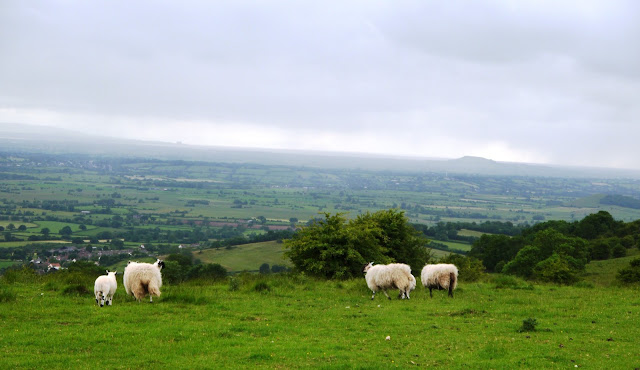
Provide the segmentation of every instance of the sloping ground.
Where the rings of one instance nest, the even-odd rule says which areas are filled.
[[[591,261],[586,267],[584,280],[597,286],[609,286],[619,284],[615,278],[619,270],[623,268],[628,267],[631,260],[640,257],[640,252],[636,247],[631,249],[627,250],[628,256],[624,257],[598,261]]]
[[[271,266],[276,265],[280,265],[291,266],[290,262],[283,258],[284,249],[283,244],[275,241],[269,241],[235,246],[231,249],[219,248],[221,249],[206,249],[201,252],[195,252],[194,257],[201,260],[204,263],[216,263],[220,264],[230,272],[253,271],[258,271],[260,267],[263,263],[267,263]]]

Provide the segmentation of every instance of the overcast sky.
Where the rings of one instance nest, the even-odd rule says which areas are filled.
[[[1,0],[0,5],[0,122],[46,125],[102,135],[193,144],[378,153],[407,156],[455,158],[470,155],[505,161],[631,168],[640,169],[640,2],[632,0],[521,1],[333,0],[311,1],[43,1]]]

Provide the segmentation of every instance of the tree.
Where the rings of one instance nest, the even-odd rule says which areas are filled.
[[[270,267],[268,263],[263,263],[260,267],[259,269],[259,273],[262,274],[267,274],[271,272]]]
[[[562,284],[570,284],[575,283],[578,279],[575,269],[572,268],[565,256],[554,252],[550,257],[536,264],[533,270],[533,275],[537,280]]]
[[[380,263],[388,263],[391,259],[385,255],[375,235],[381,234],[381,230],[372,223],[363,224],[358,227],[349,227],[346,222],[346,218],[340,213],[333,215],[326,212],[324,220],[315,220],[311,225],[304,228],[289,239],[284,240],[285,254],[297,269],[314,276],[329,278],[349,278],[361,275],[361,269],[366,261],[376,261]]]
[[[532,276],[534,267],[541,259],[541,253],[539,248],[534,246],[528,245],[523,248],[519,251],[514,259],[510,261],[504,266],[503,271],[506,273],[528,278]]]
[[[8,224],[6,229],[10,231],[13,231],[15,229],[15,225],[12,223],[10,223]]]
[[[392,209],[378,211],[374,213],[366,213],[357,217],[352,223],[356,226],[371,222],[382,231],[378,241],[386,255],[396,262],[405,263],[410,265],[414,271],[419,271],[431,258],[430,252],[426,247],[428,240],[421,235],[409,222],[403,211]]]
[[[40,232],[46,237],[48,237],[50,233],[50,229],[45,227],[46,228],[42,228]]]
[[[391,210],[364,214],[348,222],[342,213],[332,215],[326,212],[324,220],[314,220],[291,238],[284,241],[285,254],[297,269],[312,275],[327,278],[347,278],[361,276],[363,264],[373,261],[382,265],[394,261],[410,264],[414,270],[421,268],[430,258],[430,253],[426,247],[427,241],[408,222],[402,211]]]
[[[80,224],[79,227],[80,230],[85,231],[87,228],[85,224]]]
[[[59,230],[59,234],[63,236],[68,236],[72,234],[72,230],[70,226],[66,225],[68,226],[66,226]]]
[[[480,259],[488,271],[501,272],[501,268],[497,270],[496,266],[501,262],[502,262],[501,266],[515,257],[518,252],[524,245],[524,241],[522,237],[510,237],[506,235],[493,235],[483,234],[473,245],[468,255],[468,256]]]
[[[18,228],[19,231],[26,231],[27,227],[23,224],[21,224]]]

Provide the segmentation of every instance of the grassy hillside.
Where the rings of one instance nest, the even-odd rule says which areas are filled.
[[[96,307],[91,293],[65,294],[67,283],[60,277],[0,284],[0,353],[0,368],[39,368],[46,357],[47,368],[93,368],[98,364],[111,368],[292,368],[305,367],[374,368],[438,366],[444,368],[633,368],[639,366],[640,350],[637,345],[640,296],[637,289],[625,288],[594,289],[559,286],[536,285],[528,289],[496,289],[492,283],[460,283],[453,300],[438,291],[432,300],[421,287],[413,292],[411,300],[387,300],[381,295],[372,300],[363,278],[342,282],[315,280],[300,276],[263,276],[242,274],[229,281],[200,285],[163,286],[163,295],[152,303],[138,303],[126,297],[120,284],[112,307]],[[536,332],[519,332],[524,320],[537,321]],[[86,279],[83,284],[89,289],[94,279]]]
[[[599,261],[591,261],[586,267],[584,279],[588,282],[598,286],[608,286],[617,284],[615,278],[618,271],[623,268],[628,267],[631,260],[640,257],[640,251],[636,248],[628,249],[628,255],[625,257]]]
[[[221,265],[231,272],[250,271],[258,271],[260,266],[264,263],[271,265],[283,265],[290,266],[290,261],[283,259],[283,244],[274,241],[268,242],[254,243],[235,246],[231,249],[219,248],[221,249],[207,249],[195,253],[194,256],[199,259],[204,263],[217,263]]]

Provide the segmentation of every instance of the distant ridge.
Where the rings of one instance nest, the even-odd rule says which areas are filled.
[[[228,163],[251,163],[261,165],[273,165],[307,167],[403,172],[454,174],[464,175],[554,177],[631,178],[640,180],[640,171],[632,170],[544,165],[509,162],[500,162],[476,156],[466,156],[455,159],[444,159],[406,157],[378,154],[267,149],[261,148],[239,148],[208,146],[197,146],[185,144],[122,139],[83,134],[78,132],[50,127],[0,123],[0,152],[44,153],[51,154],[80,154],[96,156],[151,158],[165,160],[177,160]]]

